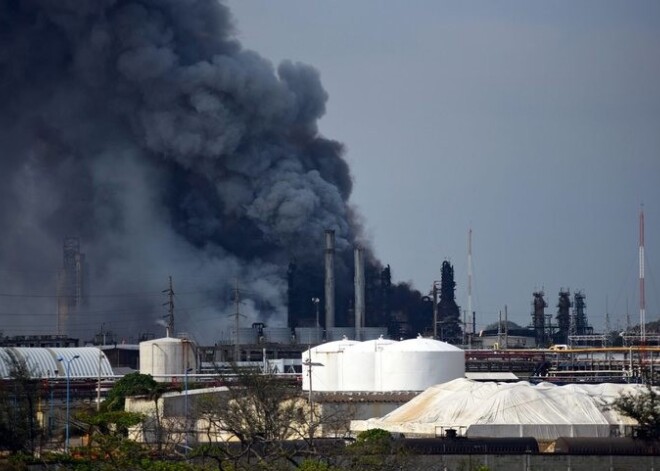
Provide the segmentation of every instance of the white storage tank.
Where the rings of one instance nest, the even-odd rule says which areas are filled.
[[[187,369],[191,368],[196,371],[196,359],[194,346],[190,340],[167,337],[164,338],[151,340],[139,343],[140,363],[140,373],[152,375],[156,381],[166,382],[173,381],[181,381],[185,374]]]
[[[385,339],[381,337],[374,340],[365,341],[354,345],[344,350],[342,371],[343,375],[343,379],[341,383],[344,391],[376,391],[376,383],[375,372],[379,366],[381,357],[380,354],[384,348],[397,342],[393,340]]]
[[[310,387],[309,367],[305,365],[311,361],[313,365],[311,368],[312,391],[341,391],[343,356],[345,350],[358,343],[354,340],[350,340],[345,339],[322,344],[302,352],[302,372],[303,382],[302,386],[303,390],[309,391]]]
[[[264,327],[262,333],[263,331],[263,340],[268,343],[273,343],[286,344],[291,343],[292,334],[291,333],[291,329],[287,327]]]
[[[464,351],[447,343],[431,339],[418,337],[420,338],[406,340],[385,346],[380,353],[380,364],[376,366],[376,389],[382,391],[422,391],[431,386],[464,377],[465,371],[465,358]]]

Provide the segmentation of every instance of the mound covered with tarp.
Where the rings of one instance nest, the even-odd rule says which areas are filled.
[[[644,386],[627,384],[571,385],[559,386],[548,383],[533,385],[528,382],[506,383],[489,382],[483,383],[461,378],[429,388],[407,403],[381,418],[351,422],[351,429],[356,432],[373,428],[379,428],[412,436],[434,436],[444,434],[448,428],[457,430],[459,434],[470,436],[514,437],[533,436],[540,440],[553,440],[561,436],[573,436],[596,437],[624,434],[636,422],[619,414],[610,406],[622,393],[636,393],[644,390]]]

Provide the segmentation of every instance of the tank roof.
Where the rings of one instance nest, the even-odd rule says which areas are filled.
[[[344,338],[343,339],[329,342],[322,344],[312,348],[311,350],[316,353],[333,352],[340,351],[353,346],[360,343],[359,341],[351,340]]]
[[[147,344],[145,345],[154,344],[160,344],[169,343],[174,344],[178,343],[191,342],[187,339],[185,339],[173,337],[163,337],[163,338],[147,340],[139,343],[141,344],[139,345]]]
[[[395,340],[380,338],[361,342],[354,345],[350,347],[350,351],[370,351],[378,349],[379,346],[385,347],[398,342]]]
[[[386,351],[444,351],[459,352],[463,350],[448,343],[432,339],[419,337],[418,338],[405,340],[394,343],[386,347]]]

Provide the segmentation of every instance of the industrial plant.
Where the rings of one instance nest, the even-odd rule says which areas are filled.
[[[9,379],[16,365],[24,365],[32,375],[48,384],[39,414],[45,425],[62,422],[62,409],[73,389],[72,401],[100,402],[117,379],[128,373],[140,371],[173,391],[161,397],[163,410],[175,418],[181,413],[181,400],[193,404],[205,395],[224,395],[228,389],[217,388],[240,371],[257,371],[297,385],[317,413],[341,410],[344,418],[339,428],[352,435],[375,427],[410,437],[521,437],[533,437],[541,442],[554,443],[564,437],[591,437],[630,436],[635,431],[635,423],[610,411],[610,405],[619,395],[640,393],[647,384],[658,384],[660,348],[652,345],[655,338],[648,334],[643,342],[634,332],[622,334],[616,347],[606,333],[595,333],[586,316],[586,295],[581,291],[558,290],[555,314],[548,312],[545,291],[533,291],[529,326],[521,327],[509,322],[506,309],[490,327],[476,331],[475,313],[461,321],[454,293],[456,285],[452,263],[443,261],[440,281],[434,284],[428,296],[406,297],[410,305],[397,300],[397,287],[390,282],[389,267],[382,269],[365,261],[363,247],[354,247],[350,287],[344,275],[338,283],[334,233],[330,230],[324,232],[323,274],[314,284],[300,282],[298,268],[289,268],[288,297],[291,301],[288,326],[270,326],[262,321],[242,326],[240,284],[235,285],[231,335],[207,346],[176,330],[176,291],[172,277],[162,294],[165,300],[164,338],[143,333],[137,343],[118,342],[112,332],[102,332],[89,342],[61,335],[3,337],[0,352],[0,374]],[[77,240],[67,238],[64,245],[64,260],[61,279],[73,279],[75,289],[58,290],[58,326],[83,305],[85,260]],[[207,441],[211,435],[195,431],[202,423],[189,425],[192,443]],[[131,401],[128,410],[149,411],[153,404]],[[319,436],[335,436],[338,424],[318,430]],[[153,440],[148,433],[135,435],[141,441]],[[308,310],[301,309],[303,296],[308,300]]]
[[[213,401],[235,411],[244,397],[259,396],[291,414],[277,437],[258,432],[250,446],[324,444],[340,454],[371,430],[387,433],[387,449],[424,454],[423,469],[489,469],[488,459],[513,470],[513,460],[527,470],[551,461],[574,470],[592,468],[566,450],[586,441],[600,450],[628,447],[621,460],[633,470],[651,466],[660,446],[643,441],[644,424],[614,410],[617,397],[653,397],[660,382],[660,335],[646,329],[643,209],[640,213],[639,276],[640,318],[617,332],[608,322],[600,333],[588,315],[589,293],[568,281],[555,292],[538,287],[515,295],[530,307],[522,326],[511,322],[508,307],[486,313],[473,306],[472,229],[468,233],[467,280],[458,280],[453,259],[428,255],[440,277],[422,291],[394,278],[395,267],[378,258],[351,197],[353,180],[343,144],[324,136],[318,128],[329,98],[315,67],[288,60],[277,66],[241,45],[227,5],[216,1],[98,2],[14,1],[0,7],[2,46],[0,56],[0,139],[3,143],[0,217],[6,230],[0,245],[3,317],[0,335],[0,433],[15,435],[18,412],[27,420],[26,442],[39,460],[53,450],[68,459],[78,459],[71,449],[112,461],[109,450],[94,450],[94,432],[114,433],[113,439],[128,440],[152,453],[168,443],[175,459],[188,459],[194,449],[241,445],[245,435],[222,424],[227,415],[206,408]],[[144,381],[152,388],[114,390],[125,378]],[[268,394],[265,384],[290,395],[279,401]],[[99,412],[114,399],[117,409],[107,416]],[[237,428],[259,422],[240,417],[233,423]],[[465,306],[455,293],[465,283]]]

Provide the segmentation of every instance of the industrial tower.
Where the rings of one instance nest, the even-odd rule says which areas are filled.
[[[65,237],[63,245],[63,266],[58,276],[57,291],[57,335],[68,335],[68,325],[72,319],[86,300],[87,290],[87,266],[84,254],[80,252],[80,239],[73,237]]]

